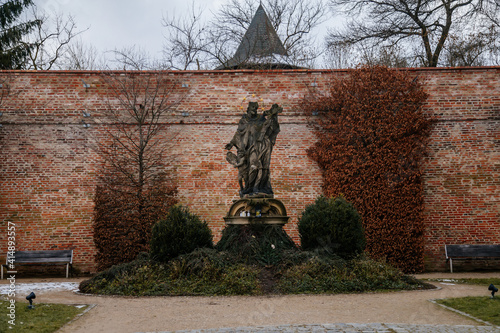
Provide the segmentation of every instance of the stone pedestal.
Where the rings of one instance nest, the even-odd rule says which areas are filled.
[[[288,222],[289,218],[287,215],[286,209],[283,203],[279,200],[272,198],[244,198],[235,201],[231,206],[227,215],[224,219],[227,225],[235,224],[240,225],[259,223],[266,224],[284,225]]]

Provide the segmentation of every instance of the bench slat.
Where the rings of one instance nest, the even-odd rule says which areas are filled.
[[[68,258],[42,258],[36,257],[38,258],[15,258],[14,261],[16,263],[70,263],[72,259]]]
[[[50,258],[55,257],[62,258],[60,257],[69,258],[72,256],[72,250],[47,250],[45,251],[17,251],[14,253],[14,257],[17,258]]]
[[[484,257],[500,257],[500,245],[467,245],[446,245],[446,250],[447,258],[468,257],[475,258]]]

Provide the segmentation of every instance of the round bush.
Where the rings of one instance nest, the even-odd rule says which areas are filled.
[[[152,258],[157,261],[166,262],[182,254],[186,254],[191,252],[198,248],[209,247],[213,247],[212,234],[206,222],[200,220],[198,216],[189,212],[188,208],[178,205],[171,207],[165,219],[160,220],[153,226],[150,250]]]
[[[307,206],[300,219],[298,225],[302,248],[304,250],[312,250],[316,249],[323,250],[329,253],[336,254],[343,258],[351,258],[356,255],[363,252],[365,247],[365,237],[360,216],[354,206],[341,197],[328,199],[321,195],[313,204]]]

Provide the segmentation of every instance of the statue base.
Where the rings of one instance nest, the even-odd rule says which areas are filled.
[[[245,194],[241,197],[244,199],[262,198],[274,198],[274,196],[273,194],[261,193],[253,193],[251,194]]]
[[[266,224],[283,225],[287,223],[289,219],[284,204],[279,200],[272,198],[245,198],[234,201],[231,206],[227,215],[224,219],[227,225],[238,224],[236,225],[254,224],[259,223]]]

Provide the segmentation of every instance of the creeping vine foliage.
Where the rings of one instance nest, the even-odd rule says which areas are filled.
[[[318,163],[323,172],[323,191],[325,196],[330,197],[342,195],[357,208],[363,220],[368,252],[375,258],[386,258],[388,262],[399,267],[407,273],[418,272],[423,269],[424,226],[423,221],[423,195],[421,162],[426,150],[426,143],[430,133],[431,121],[422,111],[422,106],[427,97],[418,79],[410,76],[408,72],[380,67],[362,67],[350,72],[347,76],[332,79],[328,93],[323,95],[312,94],[304,99],[302,105],[307,114],[318,112],[319,116],[310,118],[318,140],[308,151],[309,156]]]

